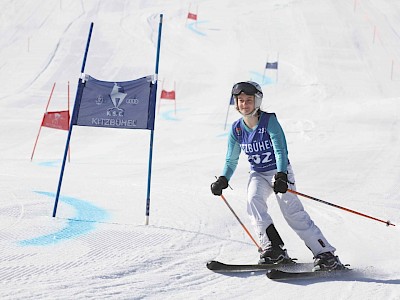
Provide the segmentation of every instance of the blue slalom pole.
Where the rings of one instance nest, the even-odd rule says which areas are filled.
[[[152,165],[153,148],[154,132],[154,125],[152,130],[151,128],[150,141],[149,157],[148,172],[147,195],[146,202],[146,219],[145,224],[147,225],[149,224],[150,204],[151,177]],[[160,14],[160,17],[158,33],[157,52],[156,56],[155,77],[154,90],[156,96],[157,88],[158,75],[159,63],[160,52],[161,38],[162,26],[163,18],[163,14]],[[154,112],[156,106],[154,102]]]
[[[63,177],[65,166],[68,151],[72,132],[73,125],[73,121],[76,120],[78,109],[83,89],[83,83],[80,77],[78,81],[77,91],[76,94],[74,108],[71,120],[65,149],[63,159],[57,190],[52,217],[55,217],[57,209],[59,198]],[[81,69],[81,76],[84,72],[85,66],[91,38],[94,23],[92,21],[90,28],[88,37],[85,51]]]

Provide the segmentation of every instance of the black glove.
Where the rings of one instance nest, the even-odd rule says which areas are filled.
[[[211,184],[211,190],[213,194],[218,196],[222,195],[222,190],[227,188],[228,186],[228,181],[226,177],[224,176],[220,176],[215,182]]]
[[[288,181],[287,174],[283,172],[279,172],[275,174],[275,181],[273,187],[275,193],[286,193],[288,189]]]

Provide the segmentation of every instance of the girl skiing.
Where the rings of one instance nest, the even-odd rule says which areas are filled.
[[[336,249],[329,243],[304,209],[302,204],[295,194],[287,193],[288,188],[296,190],[294,174],[288,158],[288,151],[284,133],[274,113],[268,113],[260,109],[263,97],[262,89],[256,82],[248,81],[238,83],[233,86],[232,91],[236,108],[242,117],[233,123],[228,138],[228,147],[225,165],[221,176],[211,184],[211,190],[214,195],[221,195],[223,189],[228,188],[228,183],[236,169],[241,151],[247,154],[251,169],[247,189],[247,210],[260,242],[262,250],[260,254],[259,264],[275,264],[290,261],[287,251],[283,249],[284,243],[273,223],[272,219],[268,212],[267,199],[275,195],[282,213],[287,222],[313,253],[315,270],[328,270],[344,268],[338,257],[334,255]]]

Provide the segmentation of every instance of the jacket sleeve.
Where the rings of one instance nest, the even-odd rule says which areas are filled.
[[[227,149],[225,165],[223,170],[222,175],[226,177],[228,181],[230,180],[232,176],[236,169],[241,151],[240,145],[234,135],[231,127],[231,129],[228,136],[228,149]]]
[[[267,129],[268,133],[270,136],[274,150],[275,155],[276,159],[277,169],[278,172],[287,172],[288,160],[288,153],[286,140],[284,132],[275,115],[276,114],[272,114],[269,119]]]

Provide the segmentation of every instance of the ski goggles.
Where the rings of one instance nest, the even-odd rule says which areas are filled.
[[[256,88],[256,87],[251,84],[247,82],[240,82],[236,84],[235,84],[232,89],[232,95],[237,96],[241,93],[243,92],[244,93],[247,95],[254,95],[261,92]]]

